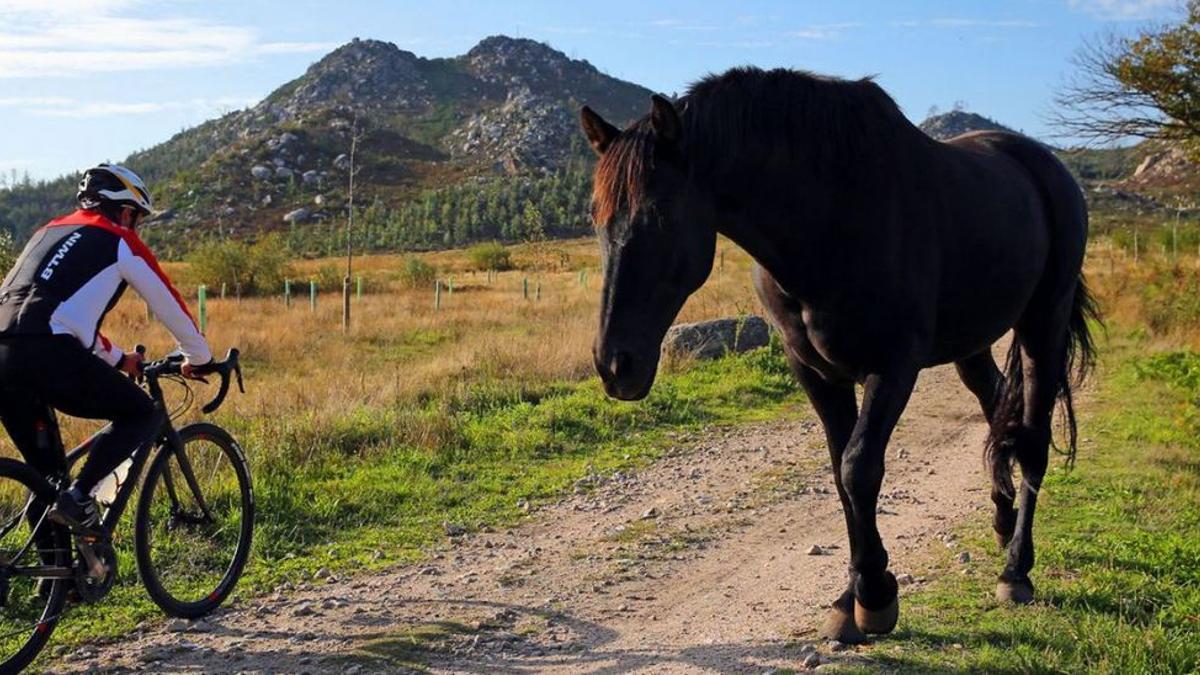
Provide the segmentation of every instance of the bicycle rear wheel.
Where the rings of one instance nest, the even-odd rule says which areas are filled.
[[[61,615],[67,596],[71,559],[68,529],[45,520],[45,513],[53,502],[55,491],[32,467],[10,459],[0,459],[0,673],[17,672],[33,661],[49,639]],[[47,578],[42,575],[57,573],[58,578]]]
[[[213,424],[201,423],[181,428],[182,451],[177,452],[165,447],[159,451],[148,472],[138,504],[135,526],[135,542],[138,567],[144,584],[151,598],[169,615],[186,618],[202,617],[220,605],[236,586],[250,553],[254,519],[254,505],[249,469],[242,450],[229,434]]]

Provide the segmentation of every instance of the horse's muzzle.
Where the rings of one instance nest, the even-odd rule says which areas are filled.
[[[608,349],[597,346],[593,351],[595,368],[602,381],[606,392],[610,397],[630,401],[643,399],[649,392],[653,383],[658,360],[638,358],[633,352],[620,349]]]

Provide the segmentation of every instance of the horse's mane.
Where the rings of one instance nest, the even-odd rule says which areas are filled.
[[[883,142],[903,128],[913,128],[887,93],[870,78],[850,80],[821,76],[798,70],[742,67],[708,76],[691,85],[686,94],[674,102],[683,122],[683,142],[690,170],[712,176],[733,174],[748,165],[767,167],[800,162],[816,171],[836,171],[853,166],[860,171],[863,152],[884,153],[889,143]],[[644,198],[645,172],[653,167],[655,138],[648,115],[632,124],[610,145],[597,164],[593,191],[593,214],[596,224],[603,225],[621,208],[634,213]]]

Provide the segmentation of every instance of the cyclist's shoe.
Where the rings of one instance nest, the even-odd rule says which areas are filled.
[[[94,499],[80,494],[75,488],[60,493],[55,504],[47,514],[47,518],[54,522],[67,527],[76,533],[87,534],[97,533],[99,521],[99,513]]]

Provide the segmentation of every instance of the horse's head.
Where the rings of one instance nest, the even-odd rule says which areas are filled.
[[[653,96],[651,113],[622,132],[585,106],[580,113],[583,129],[599,160],[595,170],[592,213],[601,248],[604,276],[599,330],[593,349],[595,366],[609,395],[624,400],[637,400],[647,395],[656,375],[662,339],[689,295],[701,286],[712,269],[716,235],[706,198],[688,180],[687,156],[681,120],[672,103],[661,96]]]

